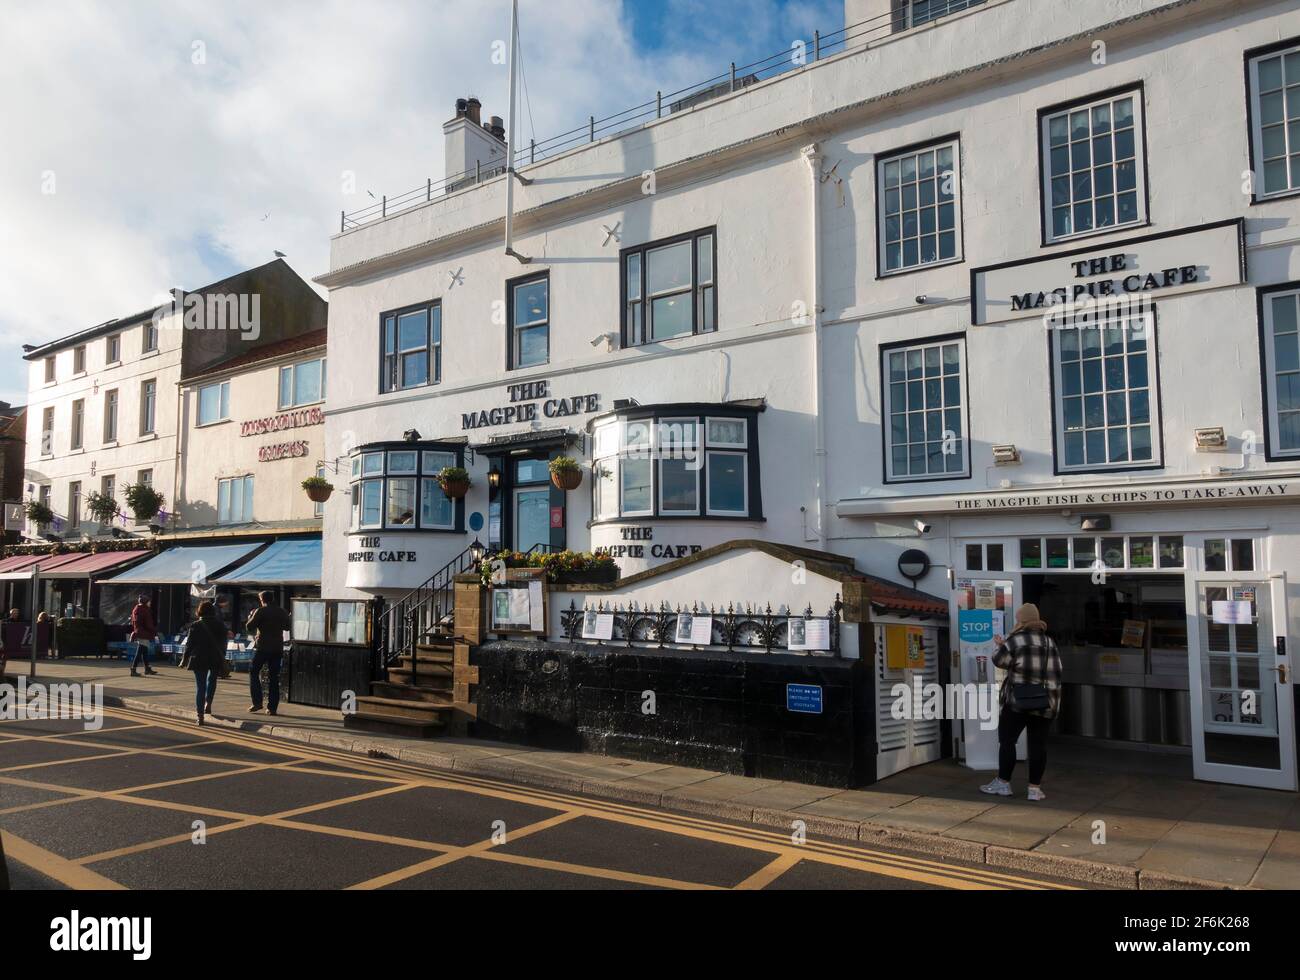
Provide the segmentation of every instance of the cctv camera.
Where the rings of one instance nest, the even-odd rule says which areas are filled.
[[[922,294],[915,297],[915,302],[919,305],[923,305],[927,303],[928,299],[927,295]]]
[[[590,343],[593,348],[597,348],[604,344],[608,348],[612,348],[614,334],[606,333],[593,338]]]
[[[919,534],[928,534],[932,529],[932,525],[917,518],[913,523]]]

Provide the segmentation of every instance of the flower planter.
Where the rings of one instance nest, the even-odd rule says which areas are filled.
[[[470,488],[470,481],[448,481],[442,484],[442,488],[445,495],[451,499],[460,499],[466,496]]]
[[[575,490],[581,485],[582,479],[582,474],[581,470],[564,470],[562,471],[552,471],[551,478],[554,486],[559,489],[566,492]]]
[[[306,491],[310,500],[316,503],[323,503],[329,500],[333,492],[333,486],[326,487],[309,487]]]

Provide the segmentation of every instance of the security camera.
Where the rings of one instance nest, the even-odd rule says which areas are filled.
[[[610,333],[604,333],[593,338],[590,343],[593,348],[599,348],[603,343],[607,349],[612,349],[613,345],[614,334]]]
[[[915,297],[915,302],[919,305],[923,305],[927,303],[928,299],[927,295],[922,294]]]
[[[914,528],[921,534],[928,534],[932,529],[932,525],[920,519],[917,519],[913,521]]]

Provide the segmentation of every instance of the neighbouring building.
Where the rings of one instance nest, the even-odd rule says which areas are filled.
[[[496,174],[449,182],[448,193],[400,210],[345,217],[321,283],[330,289],[331,386],[324,441],[343,490],[324,507],[324,595],[399,599],[479,541],[491,550],[604,550],[632,577],[742,538],[842,556],[860,573],[911,582],[948,605],[950,631],[937,633],[911,668],[874,644],[875,751],[901,753],[895,769],[955,751],[974,760],[977,738],[921,725],[890,726],[883,691],[914,678],[975,681],[1015,605],[1037,601],[1061,642],[1068,676],[1062,734],[1105,746],[1131,743],[1185,753],[1196,778],[1296,790],[1294,643],[1300,619],[1300,246],[1300,9],[1279,0],[986,0],[847,0],[846,25],[788,70],[650,111],[650,120]],[[577,492],[555,488],[547,464],[561,454],[581,460],[585,477]],[[474,483],[464,500],[448,501],[434,479],[446,465],[467,467]],[[466,167],[464,125],[448,128],[448,176]],[[746,601],[746,584],[720,577],[705,602]],[[505,249],[507,181],[514,181],[513,256]]]
[[[121,622],[142,585],[158,589],[159,609],[166,626],[180,627],[188,615],[196,567],[205,591],[208,579],[259,553],[275,539],[278,524],[318,535],[319,522],[299,489],[294,499],[271,486],[259,506],[269,524],[259,528],[253,521],[252,468],[245,466],[235,521],[218,516],[223,485],[216,469],[241,459],[226,424],[214,425],[226,435],[213,440],[199,423],[201,397],[206,411],[213,412],[211,391],[189,383],[222,370],[213,423],[224,423],[232,410],[254,419],[275,402],[279,354],[322,346],[326,321],[326,302],[281,259],[194,290],[173,289],[167,303],[23,350],[30,367],[25,498],[48,505],[54,518],[43,527],[28,520],[26,553],[6,558],[0,577],[11,585],[12,601],[26,609],[26,586],[35,574],[42,586],[36,605],[52,612],[97,613],[108,622]],[[188,553],[184,573],[170,568],[167,581],[150,582],[156,551],[183,540],[191,549],[212,538],[225,550],[207,555]],[[148,486],[163,497],[160,512],[139,518],[126,502],[129,485]],[[118,517],[97,521],[86,508],[95,493],[118,503]],[[46,541],[66,552],[99,552],[77,565],[33,547]],[[231,403],[231,385],[240,392]]]
[[[10,509],[21,505],[23,494],[25,461],[26,411],[25,407],[15,407],[0,401],[0,497]],[[26,523],[20,511],[15,512],[7,510],[3,538],[4,544],[15,544],[21,539],[21,527]]]

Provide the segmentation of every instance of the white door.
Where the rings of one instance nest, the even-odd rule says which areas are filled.
[[[923,717],[924,698],[914,698],[915,682],[919,682],[923,692],[926,685],[938,683],[938,633],[934,628],[922,628],[923,666],[915,669],[891,669],[887,666],[885,625],[877,625],[876,630],[877,778],[881,779],[911,767],[938,760],[940,756],[940,719]],[[893,709],[898,697],[894,689],[899,684],[907,686],[907,717],[895,718]]]
[[[1286,616],[1284,577],[1218,572],[1188,575],[1188,617],[1190,698],[1195,779],[1287,790],[1297,790],[1296,750],[1291,647]]]

